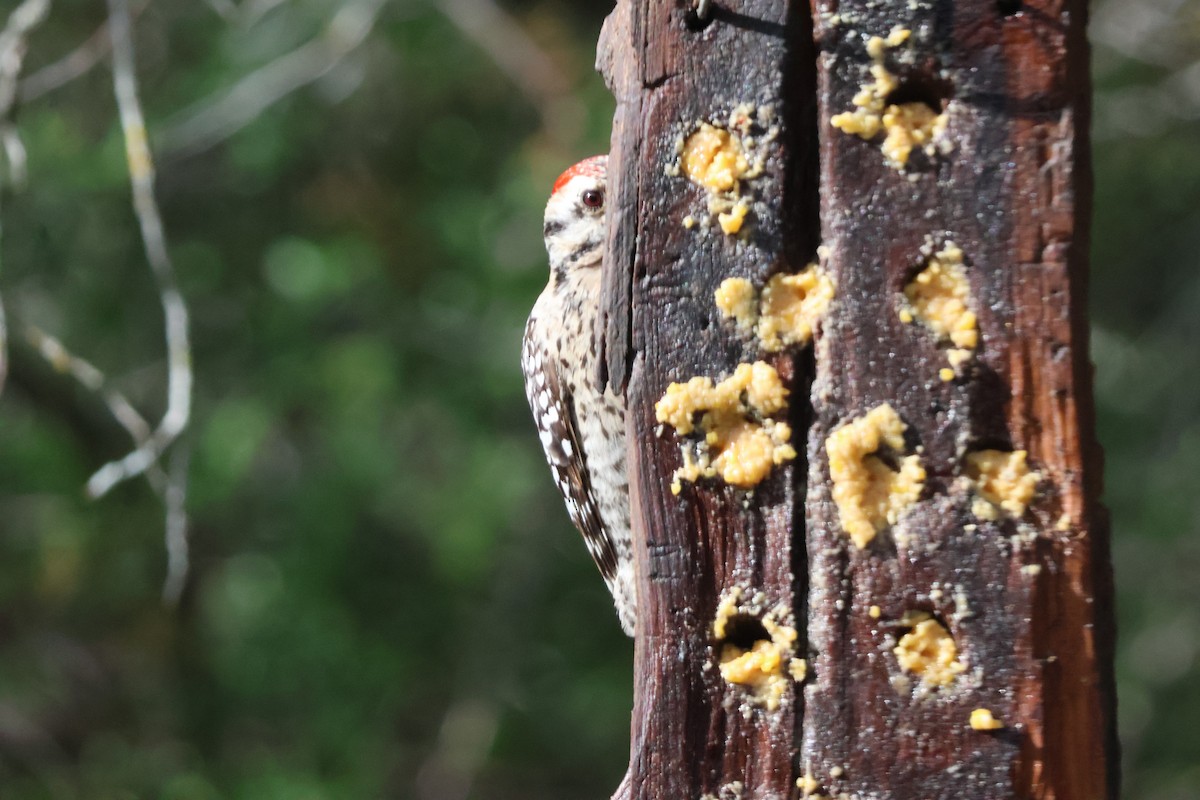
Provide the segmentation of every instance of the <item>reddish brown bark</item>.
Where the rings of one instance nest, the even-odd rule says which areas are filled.
[[[810,773],[824,794],[897,798],[1098,798],[1116,795],[1111,594],[1107,522],[1099,503],[1101,462],[1093,431],[1085,301],[1090,183],[1087,136],[1088,87],[1084,0],[915,0],[909,3],[817,2],[816,6],[760,0],[718,3],[708,24],[697,23],[684,1],[620,0],[602,38],[600,66],[619,101],[610,164],[612,222],[601,343],[609,380],[628,389],[635,530],[641,593],[630,772],[618,795],[639,800],[729,794],[739,782],[743,798],[795,797],[797,778]],[[720,319],[711,298],[721,279],[799,271],[815,254],[818,227],[838,293],[812,348],[771,358],[789,382],[797,458],[751,493],[707,480],[673,495],[668,486],[681,458],[675,436],[657,429],[653,406],[669,383],[701,374],[717,378],[764,354]],[[897,409],[928,473],[924,492],[900,523],[908,541],[885,530],[861,551],[845,535],[832,497],[825,443],[831,430],[885,402]],[[748,185],[757,203],[748,233],[740,238],[686,230],[682,218],[703,213],[703,190],[665,169],[676,161],[675,143],[700,120],[719,120],[742,102],[776,109],[782,132],[768,147],[765,174]],[[719,595],[736,585],[791,607],[811,673],[776,712],[738,712],[739,691],[720,680],[711,626]],[[921,100],[947,112],[947,150],[936,155],[915,154],[903,172],[885,163],[878,138],[867,142],[828,125],[869,79],[866,39],[897,27],[913,31],[902,57],[887,62],[902,84],[895,101]],[[926,329],[899,319],[903,288],[923,263],[926,241],[962,247],[981,340],[974,358],[949,382],[938,377],[947,354]],[[1024,517],[977,520],[961,480],[967,453],[980,449],[1025,450],[1043,479]],[[892,655],[905,611],[930,611],[947,625],[971,671],[922,700]],[[967,723],[974,708],[989,708],[1006,727],[976,732]]]

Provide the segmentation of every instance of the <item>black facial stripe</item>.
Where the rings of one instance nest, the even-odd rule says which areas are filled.
[[[562,261],[564,266],[572,266],[585,258],[590,258],[594,257],[603,244],[603,240],[598,238],[590,238],[585,241],[566,258]]]
[[[555,220],[546,220],[544,225],[543,234],[544,237],[548,237],[556,235],[566,228],[566,223],[560,220]]]

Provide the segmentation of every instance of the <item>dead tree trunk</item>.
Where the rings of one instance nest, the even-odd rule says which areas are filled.
[[[1085,298],[1090,184],[1085,0],[910,0],[906,2],[725,0],[699,20],[689,0],[619,0],[602,36],[599,65],[618,100],[610,159],[610,233],[600,345],[609,381],[627,392],[639,601],[631,767],[617,796],[631,800],[838,795],[910,798],[1115,798],[1117,780],[1108,532],[1099,497],[1102,460],[1093,435]],[[832,289],[811,341],[792,330],[781,346],[771,332],[795,321],[771,303],[770,276],[803,274],[808,299]],[[789,390],[786,410],[757,405],[747,385],[721,408],[719,382],[756,361],[772,368]],[[788,424],[795,457],[775,446],[772,464],[751,478],[728,467],[740,445]],[[715,296],[730,277],[746,279],[742,306]],[[707,171],[698,133],[735,179]],[[698,377],[712,379],[692,393],[668,387]]]

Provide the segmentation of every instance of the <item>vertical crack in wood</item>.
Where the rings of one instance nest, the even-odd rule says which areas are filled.
[[[809,485],[810,635],[817,655],[807,698],[802,760],[825,792],[931,798],[1115,797],[1116,745],[1113,723],[1111,582],[1106,519],[1098,503],[1100,465],[1093,432],[1085,298],[1090,181],[1086,134],[1088,82],[1084,0],[1042,0],[1024,4],[1020,13],[1002,15],[991,0],[918,0],[905,4],[818,0],[823,235],[839,295],[818,345]],[[886,402],[897,411],[928,475],[921,499],[861,550],[848,542],[830,492],[825,442],[832,430]],[[946,147],[918,153],[904,166],[889,162],[884,136],[852,136],[828,124],[831,116],[853,109],[879,75],[878,64],[897,82],[884,102],[900,103],[910,82],[944,84]],[[902,290],[930,253],[950,241],[961,247],[980,340],[965,362],[951,369],[935,334],[901,315]],[[963,471],[966,454],[986,448],[1025,450],[1042,477],[1028,513],[981,518]],[[925,691],[894,657],[903,613],[929,611],[945,624],[968,668],[948,686]],[[992,733],[966,724],[976,707],[990,709],[1005,727]]]
[[[722,679],[712,627],[719,602],[734,588],[745,592],[748,614],[769,617],[770,626],[803,627],[807,589],[803,534],[804,456],[774,468],[767,479],[753,489],[735,489],[714,478],[683,484],[678,496],[670,492],[671,476],[681,461],[680,439],[655,420],[654,407],[669,383],[703,375],[718,381],[742,364],[767,358],[791,390],[790,421],[797,444],[812,416],[806,406],[812,374],[811,354],[769,354],[717,312],[713,293],[727,276],[745,277],[759,287],[775,272],[800,272],[814,257],[818,236],[815,137],[815,61],[807,3],[754,0],[715,9],[708,26],[688,25],[689,1],[619,0],[602,33],[597,64],[618,101],[610,155],[610,226],[602,305],[604,320],[595,334],[609,384],[626,388],[629,413],[631,499],[640,591],[630,768],[615,798],[790,797],[796,792],[794,756],[800,728],[799,687],[789,676],[778,708],[753,700],[751,689]],[[739,106],[755,121],[761,175],[746,179],[740,189],[750,209],[741,231],[724,233],[702,187],[677,172],[679,143],[704,122],[726,127]],[[803,631],[786,655],[804,656]],[[703,222],[685,227],[687,217]]]
[[[617,102],[611,140],[608,197],[610,219],[599,314],[595,334],[599,385],[610,383],[614,392],[625,393],[632,364],[632,318],[633,266],[637,259],[637,241],[638,181],[629,181],[630,173],[622,165],[638,162],[638,121],[641,116],[641,92],[637,82],[636,54],[633,47],[633,0],[620,0],[605,22],[598,42],[596,66]]]
[[[1003,15],[992,0],[814,1],[814,19],[804,4],[752,0],[715,9],[709,26],[688,25],[689,1],[619,0],[602,36],[598,64],[618,101],[610,165],[611,225],[598,346],[608,380],[628,391],[632,503],[640,597],[630,769],[616,796],[624,800],[711,796],[792,797],[799,775],[811,775],[820,793],[919,798],[1047,796],[1065,800],[1115,796],[1116,744],[1113,723],[1111,577],[1092,418],[1085,317],[1086,235],[1090,200],[1084,0],[1039,0]],[[669,383],[697,376],[720,378],[764,354],[713,310],[713,292],[723,277],[742,276],[758,287],[772,273],[798,270],[813,256],[818,229],[818,174],[823,265],[837,283],[836,301],[819,329],[815,355],[770,357],[794,392],[788,417],[797,437],[808,431],[806,452],[749,493],[707,479],[670,493],[671,475],[681,462],[679,439],[658,425],[652,408]],[[825,443],[832,430],[887,404],[904,423],[904,451],[882,455],[885,464],[916,453],[925,473],[922,493],[860,549],[846,538],[833,496]],[[718,123],[741,101],[780,112],[783,132],[766,146],[763,175],[750,184],[753,211],[747,231],[724,236],[716,225],[684,227],[684,218],[708,215],[702,189],[672,171],[681,138],[701,122]],[[775,713],[746,705],[744,691],[721,680],[711,622],[719,602],[735,587],[789,608],[798,631],[797,655],[812,655],[809,682]],[[957,357],[922,322],[904,318],[905,287],[941,247],[963,249],[963,270],[979,341]],[[901,166],[894,141],[836,131],[828,119],[856,107],[870,80],[885,104],[925,103],[941,141],[915,146]],[[969,452],[1024,450],[1041,479],[1027,511],[993,513],[965,474]],[[901,667],[894,651],[917,623],[925,613],[950,642],[957,671],[941,686]],[[1003,727],[978,731],[968,723],[974,709],[987,709]]]

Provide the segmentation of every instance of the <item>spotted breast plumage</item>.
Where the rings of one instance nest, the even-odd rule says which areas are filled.
[[[601,268],[605,236],[606,156],[595,156],[571,167],[556,181],[545,211],[544,234],[550,265],[550,280],[534,305],[525,330],[522,353],[525,388],[545,455],[570,517],[581,534],[613,596],[622,628],[632,636],[637,611],[631,547],[629,498],[626,465],[625,408],[623,399],[606,387],[601,390],[595,376],[596,351],[593,336],[600,298]]]

